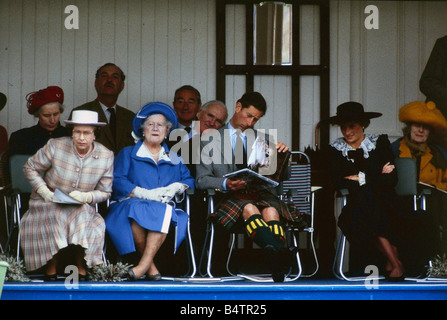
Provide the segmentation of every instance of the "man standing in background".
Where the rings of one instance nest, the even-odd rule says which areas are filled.
[[[87,103],[77,107],[72,110],[90,110],[98,113],[98,121],[107,123],[107,125],[101,129],[100,133],[96,140],[112,151],[116,156],[121,149],[127,146],[135,144],[132,135],[132,121],[135,114],[131,111],[116,104],[120,93],[124,88],[125,75],[119,67],[112,63],[106,63],[97,70],[95,78],[95,88],[97,92],[97,98],[93,101]],[[71,113],[69,119],[73,116]]]

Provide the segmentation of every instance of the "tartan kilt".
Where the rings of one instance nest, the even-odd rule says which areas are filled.
[[[301,217],[298,210],[293,210],[295,211],[290,210],[286,203],[280,200],[272,193],[266,190],[255,193],[259,196],[257,200],[252,200],[235,197],[234,193],[226,194],[217,206],[217,210],[210,216],[228,230],[231,230],[242,214],[245,205],[249,204],[253,204],[261,211],[265,208],[270,207],[274,207],[279,214],[281,220],[294,221],[298,221]]]

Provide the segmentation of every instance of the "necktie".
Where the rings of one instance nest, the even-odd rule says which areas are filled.
[[[236,132],[236,141],[234,151],[234,157],[236,166],[239,170],[245,168],[247,168],[247,155],[242,138],[240,132]],[[241,161],[241,155],[242,157],[242,164]]]
[[[186,135],[184,135],[188,137],[188,138],[192,137],[190,135],[192,128],[190,127],[185,127],[184,130],[186,131]]]
[[[110,127],[113,137],[114,141],[116,138],[116,115],[115,110],[114,108],[110,108],[107,110],[110,114],[110,118],[109,123]]]

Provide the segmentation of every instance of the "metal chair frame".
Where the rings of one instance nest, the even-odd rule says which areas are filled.
[[[341,280],[349,281],[353,282],[355,281],[376,280],[380,280],[385,278],[380,276],[376,278],[372,277],[350,277],[345,274],[344,269],[344,264],[345,256],[346,252],[347,240],[346,236],[340,231],[340,233],[336,249],[333,266],[333,273],[335,277]],[[342,204],[343,208],[347,203],[347,197],[349,193],[347,189],[343,189],[336,193],[336,197],[341,198]]]
[[[305,232],[309,235],[310,247],[314,259],[315,267],[310,274],[300,274],[299,277],[312,277],[319,271],[319,263],[314,238],[314,234],[315,230],[314,226],[315,218],[315,193],[322,188],[318,186],[313,187],[311,184],[311,162],[309,156],[303,152],[299,151],[291,151],[291,160],[293,156],[300,156],[306,160],[306,164],[298,164],[297,162],[291,161],[289,168],[289,179],[281,183],[279,191],[281,200],[287,201],[292,200],[297,207],[306,214],[310,216],[310,225],[306,228],[302,229],[296,226],[292,223],[288,221],[285,223],[289,241],[293,240],[294,247],[298,246],[295,232]],[[301,175],[299,171],[303,171],[304,168],[305,174]]]
[[[188,271],[184,276],[180,277],[171,277],[167,276],[167,277],[163,276],[163,280],[180,281],[186,282],[193,281],[198,278],[196,277],[197,273],[197,265],[195,259],[193,244],[191,234],[190,224],[190,220],[188,218],[187,231],[187,238],[184,240],[188,242],[187,246],[188,264]],[[185,198],[182,202],[185,210],[190,217],[191,208],[190,207],[190,197],[194,194],[194,190],[188,188],[185,192]]]
[[[292,275],[290,267],[289,274],[286,275],[285,282],[295,281],[301,277],[310,277],[316,274],[319,268],[319,265],[314,242],[314,201],[315,193],[319,188],[311,189],[310,180],[310,171],[309,174],[309,193],[305,200],[309,202],[309,213],[311,216],[311,224],[308,228],[300,229],[293,225],[293,223],[286,223],[286,236],[288,245],[293,244],[293,247],[298,248],[298,243],[295,232],[304,231],[310,233],[312,251],[315,261],[315,269],[311,274],[303,275],[300,255],[298,249],[295,256],[296,258],[297,274]],[[211,270],[212,265],[213,247],[215,232],[214,223],[209,221],[206,237],[199,266],[203,265],[203,260],[208,247],[207,258],[206,273],[201,276],[214,279]],[[226,265],[227,272],[231,275],[230,279],[245,279],[257,282],[272,282],[271,278],[264,275],[257,275],[235,274],[230,269],[230,263],[232,255],[234,251],[237,233],[232,232],[231,237],[229,254],[227,258]],[[279,198],[286,201],[297,195],[297,189],[290,185],[289,188],[279,188],[280,193]],[[214,197],[218,191],[212,189],[208,189],[208,209],[209,215],[214,212]],[[294,151],[291,155],[301,155],[305,157],[310,167],[310,159],[304,152]]]
[[[418,190],[417,173],[416,164],[414,160],[409,158],[396,158],[395,162],[398,174],[398,182],[395,188],[397,194],[401,196],[413,196],[413,205],[415,212],[419,208],[424,211],[426,210],[426,196],[430,194],[430,190],[423,188],[422,190]],[[344,272],[344,259],[346,252],[347,238],[340,230],[340,233],[338,241],[333,266],[333,274],[339,279],[349,281],[358,281],[373,280],[373,277],[348,277]],[[347,197],[350,192],[346,189],[341,189],[336,194],[336,198],[341,199],[343,208],[347,203]],[[379,276],[378,279],[384,279],[384,277]]]
[[[25,177],[23,171],[23,167],[26,162],[31,155],[12,155],[10,158],[9,163],[11,178],[11,204],[12,212],[9,230],[8,240],[6,246],[5,251],[7,252],[11,247],[11,241],[15,230],[17,229],[17,238],[16,255],[16,259],[19,260],[20,254],[20,232],[22,200],[21,194],[27,193],[31,193],[32,188],[28,181]]]

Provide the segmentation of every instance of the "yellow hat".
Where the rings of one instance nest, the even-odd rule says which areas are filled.
[[[442,114],[438,108],[437,110],[435,103],[431,101],[426,103],[421,101],[417,101],[406,104],[402,107],[399,112],[399,121],[406,123],[419,123],[429,125],[437,131],[442,132],[447,130],[447,122]]]

